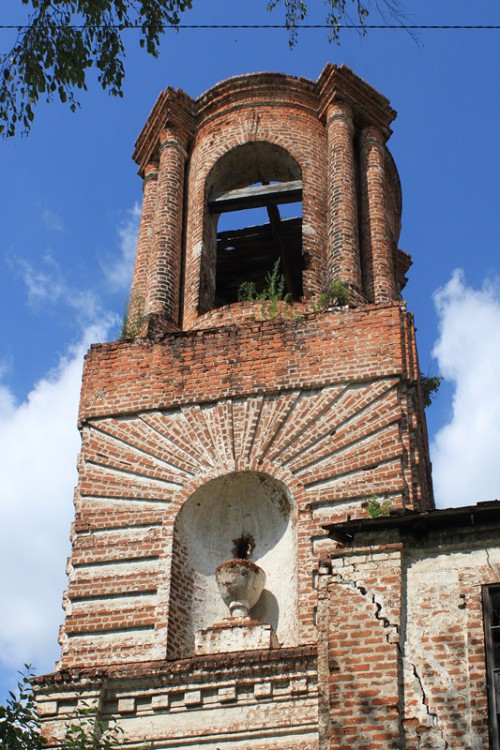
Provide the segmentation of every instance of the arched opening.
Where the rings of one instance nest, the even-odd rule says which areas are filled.
[[[250,472],[236,472],[209,481],[194,492],[181,509],[175,521],[172,565],[167,658],[176,659],[191,655],[194,648],[195,633],[223,620],[230,614],[219,594],[215,578],[215,571],[219,564],[235,556],[245,543],[245,554],[266,572],[266,585],[260,599],[250,613],[252,618],[272,625],[280,642],[286,646],[297,643],[297,574],[294,538],[295,534],[295,506],[291,494],[281,482],[264,473]]]
[[[304,267],[302,252],[302,174],[299,165],[285,149],[268,142],[250,142],[232,149],[215,164],[207,179],[207,209],[205,241],[211,247],[205,256],[215,262],[215,277],[210,285],[205,282],[205,288],[212,287],[211,302],[207,297],[201,311],[239,301],[242,286],[254,289],[256,294],[262,293],[268,283],[268,276],[275,268],[283,278],[283,293],[298,301],[303,295],[302,272]]]

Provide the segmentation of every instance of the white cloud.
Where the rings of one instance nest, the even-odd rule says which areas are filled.
[[[35,268],[30,262],[23,258],[13,258],[13,264],[22,277],[28,293],[28,301],[31,306],[36,307],[41,304],[46,302],[57,303],[64,295],[66,286],[63,279],[59,265],[52,256],[49,251],[43,258],[43,266],[40,268]]]
[[[48,209],[44,209],[42,213],[42,222],[46,228],[52,231],[59,233],[63,231],[64,227],[61,217],[54,212]]]
[[[440,373],[454,384],[451,421],[437,432],[431,447],[435,495],[439,506],[456,506],[500,498],[500,463],[499,459],[500,429],[500,278],[487,280],[481,289],[475,290],[468,286],[461,270],[456,270],[447,284],[435,293],[435,303],[440,321],[440,334],[433,353],[438,361]]]
[[[49,250],[36,265],[23,258],[11,258],[11,263],[25,282],[30,306],[42,311],[49,305],[61,305],[76,313],[76,325],[81,331],[79,343],[69,347],[56,368],[35,384],[23,402],[18,403],[11,390],[0,382],[0,454],[2,458],[2,481],[0,495],[0,613],[0,692],[16,683],[16,670],[24,663],[32,663],[37,673],[51,671],[59,654],[57,635],[63,619],[62,593],[67,584],[65,569],[70,550],[69,535],[73,512],[73,491],[77,481],[76,464],[80,441],[76,427],[83,357],[91,342],[106,340],[118,323],[118,316],[106,310],[95,290],[74,288]],[[128,265],[128,272],[116,264],[115,277],[123,285],[131,273],[139,210],[136,206],[125,224],[118,229],[123,264]],[[0,380],[7,375],[11,364],[7,356],[0,360]]]
[[[35,309],[40,309],[49,303],[53,305],[62,304],[74,310],[81,325],[88,325],[98,318],[102,311],[99,297],[93,290],[76,288],[69,283],[65,277],[58,262],[54,258],[51,253],[47,252],[42,259],[41,264],[37,267],[24,258],[13,258],[11,262],[21,276],[28,292],[28,303]]]
[[[109,259],[103,266],[103,270],[106,276],[112,291],[129,291],[134,265],[141,212],[140,206],[136,203],[133,208],[129,210],[126,220],[117,228],[119,239],[120,252],[119,257],[112,260]]]
[[[86,327],[78,345],[71,348],[56,369],[35,385],[24,402],[18,404],[7,387],[0,385],[0,451],[3,461],[0,501],[0,609],[0,665],[2,671],[13,671],[25,662],[31,662],[39,673],[52,670],[59,651],[57,640],[58,629],[64,617],[61,607],[63,589],[66,585],[65,563],[69,550],[69,534],[73,511],[72,497],[76,479],[76,461],[79,448],[79,437],[76,426],[83,356],[90,342],[105,340],[109,326],[114,322],[113,316],[109,316],[99,324]]]

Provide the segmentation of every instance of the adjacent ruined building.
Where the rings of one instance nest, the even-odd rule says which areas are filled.
[[[496,671],[500,664],[500,511],[495,502],[435,512],[413,320],[401,296],[411,258],[398,247],[401,216],[401,190],[397,170],[386,144],[395,114],[385,98],[346,68],[328,64],[316,82],[278,74],[245,75],[220,83],[195,100],[171,87],[160,95],[137,142],[134,156],[144,183],[144,199],[130,307],[122,341],[94,345],[86,357],[79,420],[82,438],[60,660],[54,673],[38,680],[39,711],[50,747],[57,745],[74,710],[85,703],[109,726],[118,721],[130,750],[152,742],[160,750],[337,750],[498,748]]]

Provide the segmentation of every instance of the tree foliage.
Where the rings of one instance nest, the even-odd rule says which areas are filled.
[[[125,52],[123,35],[124,29],[133,28],[139,32],[139,44],[154,57],[158,56],[162,34],[167,27],[178,27],[183,13],[191,8],[193,0],[20,0],[29,12],[28,24],[19,27],[17,38],[12,49],[0,55],[0,133],[8,137],[20,131],[27,134],[35,115],[35,106],[41,98],[49,102],[56,99],[68,104],[73,111],[80,105],[77,96],[79,90],[87,90],[88,75],[91,68],[96,69],[98,83],[112,95],[122,96],[125,71]],[[399,0],[325,0],[326,10],[325,22],[329,27],[330,40],[338,41],[342,24],[351,23],[364,27],[372,5],[383,17],[402,22]],[[300,24],[305,21],[311,0],[268,0],[267,6],[269,10],[284,6],[285,24],[290,34],[290,45],[295,45]]]
[[[36,710],[36,704],[32,684],[34,676],[29,665],[25,665],[26,672],[22,673],[18,685],[17,693],[10,692],[5,706],[0,706],[0,749],[5,750],[43,750],[46,743],[40,732],[40,724]],[[123,744],[123,730],[118,726],[106,727],[94,709],[85,704],[77,708],[67,724],[64,737],[59,750],[115,750]],[[146,750],[146,745],[141,749]]]
[[[25,665],[26,673],[22,674],[18,686],[17,694],[10,692],[5,706],[0,706],[0,747],[4,750],[41,750],[44,745],[40,732],[38,718],[36,714],[34,697],[31,682],[33,678],[29,665]]]
[[[104,723],[95,713],[91,708],[84,706],[76,711],[66,729],[65,737],[61,746],[61,750],[115,750],[123,744],[123,730],[117,725],[107,728]]]
[[[4,135],[12,137],[20,126],[24,132],[28,131],[34,118],[34,106],[41,97],[50,102],[57,97],[64,103],[68,102],[73,112],[77,107],[76,90],[87,90],[87,76],[90,68],[96,68],[98,83],[112,95],[121,96],[125,72],[123,31],[131,26],[139,30],[139,44],[154,56],[158,55],[161,36],[167,26],[178,26],[182,12],[191,7],[192,0],[22,0],[23,4],[30,7],[29,25],[20,28],[13,48],[7,53],[0,56],[0,128]]]
[[[420,372],[421,386],[424,405],[425,408],[429,407],[432,403],[433,400],[438,393],[443,377],[444,376],[438,375],[434,376],[426,375],[422,372]]]

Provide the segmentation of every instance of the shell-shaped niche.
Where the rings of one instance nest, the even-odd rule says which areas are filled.
[[[214,572],[222,562],[241,554],[242,540],[249,543],[247,547],[250,559],[266,572],[266,585],[257,603],[250,613],[251,618],[272,625],[282,645],[294,645],[298,642],[297,609],[296,515],[293,497],[283,483],[266,474],[255,472],[235,472],[209,481],[196,490],[183,506],[177,517],[174,532],[167,658],[180,658],[193,653],[195,632],[227,618],[229,612],[219,593]]]

